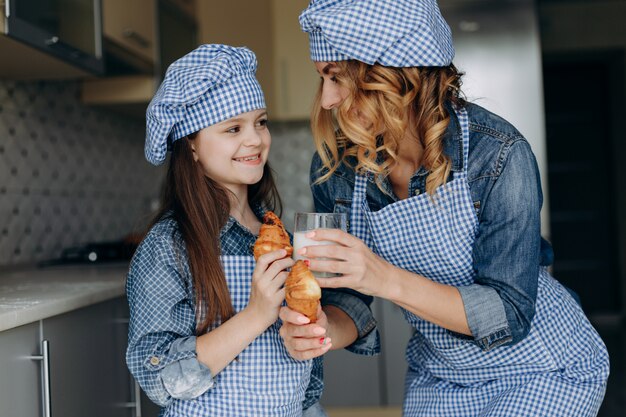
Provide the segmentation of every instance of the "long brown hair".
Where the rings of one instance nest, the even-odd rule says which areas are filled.
[[[234,315],[234,309],[220,260],[220,230],[227,222],[230,210],[229,191],[205,175],[200,164],[194,161],[191,143],[197,136],[197,132],[173,142],[160,208],[152,223],[157,222],[165,216],[170,215],[176,220],[187,250],[188,260],[193,282],[197,324],[196,329],[197,335],[204,334],[211,325],[219,321],[224,322]],[[248,187],[248,199],[251,207],[258,205],[278,213],[282,212],[282,204],[273,177],[271,169],[266,163],[262,179],[257,183]]]
[[[420,141],[424,149],[422,164],[429,172],[426,182],[426,190],[432,196],[437,187],[445,183],[451,168],[451,160],[444,154],[442,139],[451,118],[445,106],[446,102],[462,106],[465,102],[461,95],[461,73],[452,65],[445,67],[412,67],[400,68],[371,65],[353,60],[337,62],[337,82],[350,93],[338,107],[333,118],[333,111],[321,108],[322,83],[318,90],[312,112],[311,125],[316,147],[326,171],[317,182],[327,181],[343,160],[352,156],[357,158],[356,171],[360,173],[373,172],[380,188],[382,179],[388,175],[398,158],[397,151],[407,131],[412,132]],[[364,128],[361,120],[365,120],[372,125]],[[376,162],[382,155],[382,164]],[[358,108],[358,116],[354,110]]]

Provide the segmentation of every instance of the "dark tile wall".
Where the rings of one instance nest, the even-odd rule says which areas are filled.
[[[157,195],[163,170],[146,164],[143,157],[144,125],[141,120],[131,119],[111,112],[82,105],[78,99],[79,85],[74,82],[26,82],[0,81],[0,265],[28,263],[57,257],[63,248],[94,241],[104,241],[118,239],[135,229],[142,227],[151,204]]]
[[[164,172],[163,167],[154,167],[145,161],[143,152],[145,128],[144,121],[107,110],[85,106],[79,100],[79,84],[74,82],[36,82],[0,81],[0,266],[30,263],[58,257],[64,248],[88,243],[115,240],[144,227],[157,201]],[[295,211],[313,210],[308,183],[308,170],[313,147],[307,122],[275,122],[271,124],[273,143],[270,159],[284,204],[283,218],[291,230]]]

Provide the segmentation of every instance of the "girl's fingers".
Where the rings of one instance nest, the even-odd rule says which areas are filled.
[[[261,268],[262,270],[266,270],[272,263],[287,256],[287,250],[281,249],[276,251],[270,252],[261,256],[257,260],[257,268]]]
[[[291,267],[295,263],[292,258],[284,258],[274,261],[268,268],[266,273],[273,278],[277,276],[284,270]]]

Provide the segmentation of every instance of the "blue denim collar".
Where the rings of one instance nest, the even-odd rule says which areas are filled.
[[[450,122],[447,127],[443,140],[444,144],[444,154],[451,158],[452,165],[451,170],[458,172],[463,170],[463,140],[461,127],[456,112],[455,112],[451,103],[446,102],[445,107],[450,116]]]

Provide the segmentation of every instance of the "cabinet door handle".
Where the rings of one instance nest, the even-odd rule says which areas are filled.
[[[138,44],[140,47],[144,48],[148,48],[150,45],[150,41],[132,29],[131,28],[127,28],[123,30],[122,34],[124,38],[131,40]]]
[[[141,392],[139,384],[135,381],[134,383],[135,393],[135,417],[142,417],[141,402]]]
[[[41,348],[42,354],[40,355],[29,356],[29,358],[33,360],[42,361],[42,373],[43,397],[42,401],[43,405],[44,417],[51,417],[51,400],[50,377],[50,362],[49,341],[44,339],[41,343]]]

